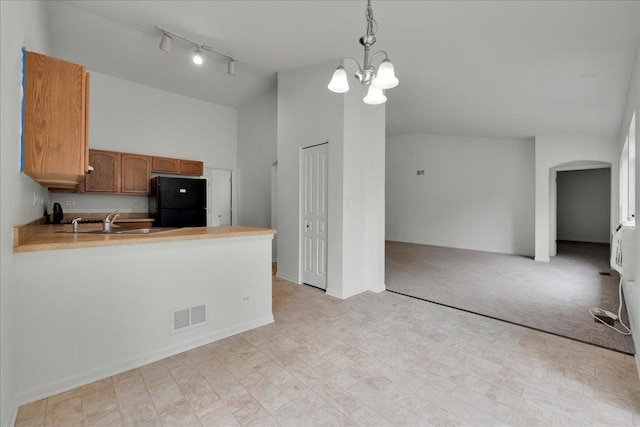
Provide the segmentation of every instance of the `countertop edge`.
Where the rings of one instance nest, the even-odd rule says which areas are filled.
[[[28,253],[46,251],[74,249],[85,249],[99,247],[107,247],[184,241],[258,236],[263,235],[276,235],[276,230],[263,228],[242,226],[208,227],[185,228],[147,235],[107,235],[79,233],[59,233],[52,231],[51,226],[43,225],[32,225],[33,231],[21,244],[15,244],[17,239],[14,239],[13,253]],[[13,233],[17,233],[17,226]]]

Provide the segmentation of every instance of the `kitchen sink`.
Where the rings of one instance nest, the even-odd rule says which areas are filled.
[[[108,231],[98,230],[80,230],[76,233],[83,234],[151,234],[161,232],[175,230],[179,227],[154,227],[152,228],[124,228],[112,229]],[[64,233],[74,233],[70,230],[66,230],[64,231],[58,231]]]
[[[178,228],[174,227],[156,227],[154,228],[138,228],[136,229],[132,228],[124,229],[112,230],[109,232],[116,234],[150,234],[160,232],[175,230]]]

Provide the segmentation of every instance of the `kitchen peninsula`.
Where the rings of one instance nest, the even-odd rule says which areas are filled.
[[[70,229],[70,225],[31,224],[29,231],[14,240],[14,259],[16,266],[15,289],[23,301],[28,301],[16,315],[15,324],[20,325],[20,360],[17,368],[27,391],[17,398],[22,402],[29,402],[86,384],[245,331],[273,322],[271,284],[271,243],[275,230],[239,226],[186,228],[141,235],[126,235],[56,232]]]
[[[268,235],[272,238],[275,230],[254,227],[238,226],[210,227],[197,227],[177,228],[159,233],[143,234],[91,234],[86,231],[101,229],[95,225],[86,228],[77,233],[70,232],[70,225],[25,224],[14,228],[14,239],[13,252],[30,252],[56,250],[88,248],[107,246],[114,246],[192,240],[255,236],[259,235]]]

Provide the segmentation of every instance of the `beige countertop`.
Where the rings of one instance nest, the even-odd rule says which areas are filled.
[[[14,227],[13,246],[13,253],[86,248],[152,243],[221,238],[251,236],[258,235],[275,234],[277,230],[261,228],[242,226],[207,227],[198,227],[182,228],[147,234],[94,234],[83,232],[77,233],[63,232],[71,230],[71,225],[46,225],[36,222]],[[100,230],[101,224],[81,224],[79,231]]]

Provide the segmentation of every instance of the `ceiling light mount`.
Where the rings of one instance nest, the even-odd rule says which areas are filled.
[[[395,75],[394,68],[385,51],[380,51],[370,56],[370,48],[376,42],[375,33],[377,30],[377,23],[373,17],[373,12],[371,6],[371,0],[367,0],[367,5],[365,14],[367,22],[366,33],[359,39],[359,43],[364,47],[364,58],[363,67],[354,57],[346,57],[341,60],[340,65],[334,73],[328,87],[332,91],[336,93],[344,93],[348,91],[349,87],[346,72],[344,68],[345,61],[349,59],[355,62],[358,68],[355,75],[359,82],[365,86],[369,86],[369,90],[363,101],[368,104],[375,105],[380,104],[385,102],[387,98],[384,94],[384,89],[390,89],[398,85],[399,81]],[[372,64],[373,59],[379,55],[385,55],[377,71]]]
[[[168,53],[170,50],[173,39],[166,31],[163,31],[163,33],[159,47],[163,51]]]
[[[183,40],[195,46],[195,49],[193,57],[193,62],[198,65],[200,65],[204,62],[203,55],[203,51],[214,53],[227,59],[228,63],[227,73],[231,75],[236,75],[236,63],[244,63],[244,61],[235,57],[226,54],[218,51],[207,45],[196,41],[156,25],[156,28],[162,32],[162,37],[160,43],[159,48],[165,52],[169,52],[173,39],[176,38]]]

